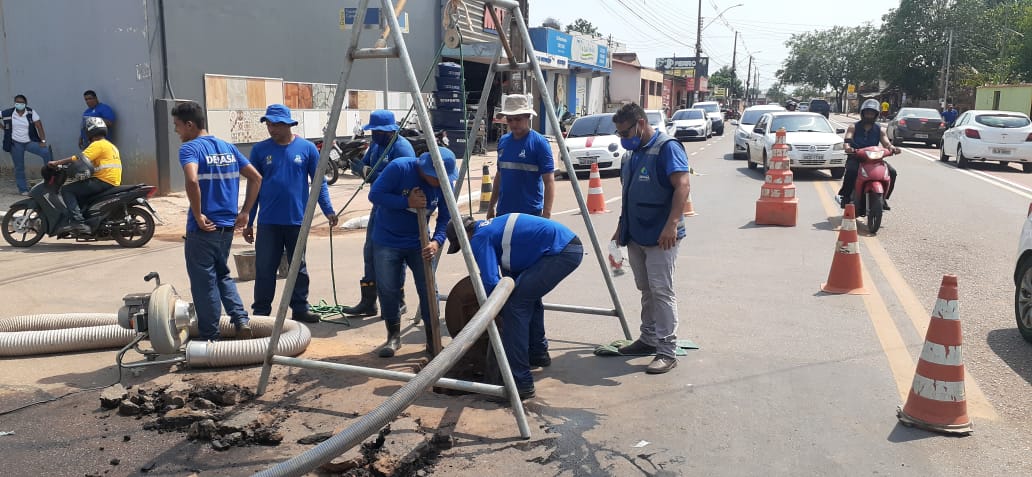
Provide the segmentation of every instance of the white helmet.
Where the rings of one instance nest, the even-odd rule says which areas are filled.
[[[869,109],[873,111],[877,114],[880,113],[880,105],[877,100],[872,98],[864,101],[860,109],[860,114],[862,117],[864,110]]]
[[[86,137],[91,138],[96,135],[103,134],[106,136],[108,132],[107,126],[103,119],[99,117],[87,117],[85,123]]]

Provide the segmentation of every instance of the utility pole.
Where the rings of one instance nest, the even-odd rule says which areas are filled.
[[[733,54],[731,66],[731,96],[732,98],[736,97],[736,89],[735,87],[737,83],[736,78],[736,62],[737,44],[738,32],[736,29],[734,40]]]
[[[749,59],[747,74],[746,79],[747,77],[746,89],[744,97],[745,99],[745,106],[748,107],[749,105],[749,94],[752,75],[752,62],[753,58],[750,54]]]
[[[753,95],[754,97],[754,102],[757,102],[759,97],[759,76],[758,65],[754,72],[755,76],[755,79],[753,83],[753,89],[757,92]]]
[[[693,89],[693,104],[700,99],[700,86],[699,63],[701,56],[701,34],[703,23],[703,18],[701,14],[702,0],[698,0],[698,13],[697,36],[697,40],[695,48],[695,66],[693,69],[693,76],[694,80]]]
[[[953,30],[951,29],[949,33],[947,56],[944,79],[944,85],[943,102],[942,107],[945,108],[945,103],[949,102],[948,96],[949,84],[949,78],[951,62],[951,58],[953,38]]]
[[[510,27],[508,38],[515,61],[519,63],[526,61],[526,46],[523,41],[517,22],[513,20]],[[507,93],[513,93],[526,94],[528,81],[527,74],[529,73],[525,71],[518,71],[510,73],[510,79],[514,76],[520,76],[520,81],[510,81],[510,89]],[[525,22],[529,22],[528,17],[528,0],[518,0],[519,6],[524,18]],[[499,21],[505,21],[500,16]],[[495,27],[500,28],[501,24]]]

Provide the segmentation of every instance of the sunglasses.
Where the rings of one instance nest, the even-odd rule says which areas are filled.
[[[637,129],[638,125],[636,121],[632,126],[622,130],[618,128],[616,129],[616,133],[619,137],[624,138],[629,138],[632,134],[632,130]]]

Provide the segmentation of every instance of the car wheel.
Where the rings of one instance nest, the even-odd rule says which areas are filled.
[[[1019,280],[1016,286],[1014,300],[1014,305],[1017,327],[1019,332],[1024,339],[1032,344],[1032,259],[1026,259],[1022,261],[1018,274]]]
[[[939,144],[940,153],[939,160],[943,162],[948,162],[949,158],[949,157],[946,153],[945,147],[944,145],[944,141],[941,141]]]
[[[1023,163],[1022,166],[1022,171],[1025,173],[1032,173],[1032,163]]]
[[[963,155],[962,148],[959,144],[957,150],[957,167],[961,169],[965,169],[969,167],[969,162],[967,158]]]
[[[891,135],[891,141],[892,145],[897,146],[897,147],[902,145],[903,141],[894,135]]]
[[[757,169],[757,164],[751,160],[751,150],[747,147],[746,153],[746,157],[747,163],[748,168],[753,170]]]

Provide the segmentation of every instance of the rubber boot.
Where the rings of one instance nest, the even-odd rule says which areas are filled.
[[[385,322],[386,327],[388,334],[386,343],[380,349],[378,352],[379,357],[386,358],[393,357],[401,345],[400,340],[400,323],[391,323]]]
[[[358,316],[374,316],[378,314],[378,309],[376,304],[377,298],[377,293],[376,282],[368,282],[360,281],[361,299],[358,304],[352,307],[342,307],[342,311],[345,315]]]

